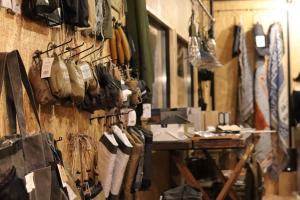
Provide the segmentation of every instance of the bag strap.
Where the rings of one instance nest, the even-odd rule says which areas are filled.
[[[7,53],[0,53],[0,95],[1,95],[3,83],[5,71],[5,66],[7,55]]]
[[[37,108],[32,89],[26,73],[25,67],[23,62],[18,51],[16,50],[7,54],[6,65],[6,69],[8,73],[8,80],[11,87],[11,91],[13,98],[13,103],[15,107],[16,113],[21,134],[24,138],[26,135],[26,124],[24,108],[23,103],[23,95],[22,82],[29,98],[31,106],[34,112],[35,116],[36,119],[41,130],[41,126],[40,121],[38,115]],[[12,119],[10,120],[14,120],[16,119]]]

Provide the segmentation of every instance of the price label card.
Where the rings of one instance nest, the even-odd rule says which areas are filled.
[[[143,113],[142,118],[147,119],[151,118],[151,104],[143,104]]]
[[[128,114],[128,124],[126,125],[131,126],[135,126],[136,124],[136,114],[135,110],[131,110]]]
[[[67,186],[66,181],[67,183],[68,179],[66,175],[65,170],[63,166],[59,164],[57,164],[58,170],[62,181],[63,187],[66,187]]]
[[[89,65],[88,64],[84,64],[80,66],[81,71],[83,76],[83,78],[85,81],[88,80],[92,79],[92,73]]]
[[[7,8],[12,9],[12,1],[10,0],[0,0],[0,6],[3,7]]]
[[[41,78],[47,78],[51,76],[51,69],[53,64],[54,58],[47,58],[43,59],[43,62],[41,72]]]
[[[255,37],[256,45],[256,47],[260,48],[264,48],[266,45],[265,36],[263,35],[259,35]]]
[[[28,193],[32,192],[33,189],[35,189],[34,179],[34,175],[32,171],[31,173],[30,173],[25,176],[26,188],[26,189]]]

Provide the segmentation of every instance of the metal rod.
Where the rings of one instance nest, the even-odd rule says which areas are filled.
[[[71,51],[72,51],[84,45],[85,44],[83,41],[83,43],[73,48],[71,48],[66,51],[59,54],[57,55],[59,56]]]
[[[206,14],[210,19],[212,22],[215,22],[215,19],[210,13],[205,6],[201,0],[197,0],[200,5]]]
[[[89,53],[81,58],[80,59],[80,60],[89,56],[99,50],[102,50],[103,48],[102,44],[99,48]]]
[[[287,60],[288,58],[287,62],[288,66],[287,70],[288,80],[288,105],[289,121],[288,125],[289,137],[289,148],[292,148],[292,132],[291,127],[292,123],[292,118],[293,118],[291,114],[292,107],[291,106],[291,86],[291,63],[290,46],[290,24],[289,20],[290,14],[289,16],[289,11],[287,8]]]
[[[214,12],[249,12],[264,11],[262,12],[269,11],[273,11],[281,8],[249,8],[251,9],[247,8],[242,8],[240,9],[222,9],[214,10]]]
[[[94,47],[94,43],[92,46],[80,52],[78,52],[78,53],[73,55],[68,58],[71,58],[77,56],[82,53],[87,51],[93,48]]]
[[[73,39],[71,38],[70,40],[64,43],[57,45],[53,45],[52,48],[48,49],[45,51],[41,52],[34,56],[33,57],[34,59],[40,56],[41,55],[53,50],[57,48],[65,45],[71,42],[72,42]]]
[[[103,57],[101,57],[91,62],[95,63],[94,62],[102,60],[111,56],[110,54]]]

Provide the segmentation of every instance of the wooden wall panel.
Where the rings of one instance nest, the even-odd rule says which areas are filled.
[[[58,44],[68,40],[72,37],[74,42],[71,45],[81,44],[83,40],[86,44],[81,48],[82,50],[90,46],[95,43],[94,38],[85,37],[81,36],[80,32],[65,31],[65,29],[49,28],[45,26],[25,19],[19,15],[11,16],[13,15],[8,14],[4,8],[0,8],[0,52],[6,52],[18,49],[24,62],[27,72],[31,65],[33,52],[38,49],[41,50],[46,50],[48,42],[53,41]],[[75,107],[49,106],[41,106],[39,110],[42,128],[45,131],[53,133],[56,139],[62,137],[63,141],[58,143],[62,151],[64,157],[68,162],[67,149],[67,144],[66,135],[69,133],[86,133],[98,140],[102,134],[103,126],[103,121],[98,122],[96,119],[92,122],[89,121],[90,113],[80,111]],[[25,108],[28,132],[33,133],[39,129],[29,106],[28,99],[25,94]],[[3,95],[1,95],[0,118],[0,136],[2,136],[9,131],[8,130],[7,118]],[[114,16],[124,22],[124,17],[121,12],[119,13],[114,10],[112,12]],[[103,55],[107,55],[109,50],[108,43],[105,41]],[[101,44],[96,42],[97,47]]]
[[[242,24],[246,33],[246,39],[250,63],[253,67],[253,71],[255,66],[254,60],[255,56],[252,29],[254,23],[259,22],[263,25],[265,33],[267,33],[269,26],[273,23],[278,21],[282,24],[284,33],[284,38],[286,38],[286,22],[285,1],[217,1],[215,4],[215,16],[216,20],[215,27],[216,31],[217,55],[220,60],[224,65],[224,67],[216,70],[215,73],[215,78],[216,110],[221,111],[228,111],[232,113],[233,122],[236,116],[237,97],[238,71],[237,58],[232,58],[233,30],[233,26],[236,24]],[[284,68],[287,69],[287,57],[285,53],[284,60]]]

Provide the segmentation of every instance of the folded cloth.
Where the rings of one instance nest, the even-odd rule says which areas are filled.
[[[140,191],[142,184],[144,169],[144,155],[145,151],[144,148],[141,154],[141,157],[139,161],[138,167],[135,178],[134,182],[132,186],[132,191],[135,192]],[[132,127],[131,126],[128,130],[129,134],[130,132],[132,136],[133,137],[137,140],[140,140],[145,146],[145,138],[143,134],[139,131],[136,130]]]
[[[146,190],[150,188],[151,184],[151,178],[152,170],[151,172],[152,166],[152,152],[153,136],[152,132],[148,130],[141,127],[137,127],[143,132],[145,139],[144,158],[143,176],[141,189],[144,190]]]
[[[99,177],[100,181],[102,184],[104,192],[105,197],[108,199],[111,188],[114,169],[116,159],[117,155],[118,145],[117,141],[115,139],[114,135],[110,134],[109,134],[105,132],[103,136],[101,137],[98,148],[98,159]]]
[[[133,182],[135,181],[135,177],[141,156],[144,148],[144,144],[136,137],[133,137],[132,135],[125,131],[125,133],[128,139],[133,146],[130,156],[127,166],[125,174],[123,183],[124,183],[123,187],[124,199],[127,200],[133,200],[134,198],[134,196],[131,190]]]
[[[115,163],[113,172],[111,190],[110,199],[112,200],[119,199],[119,194],[125,172],[129,158],[130,155],[133,147],[129,140],[128,139],[125,133],[123,133],[121,129],[117,126],[115,124],[112,128],[115,137],[119,147],[117,151]]]

